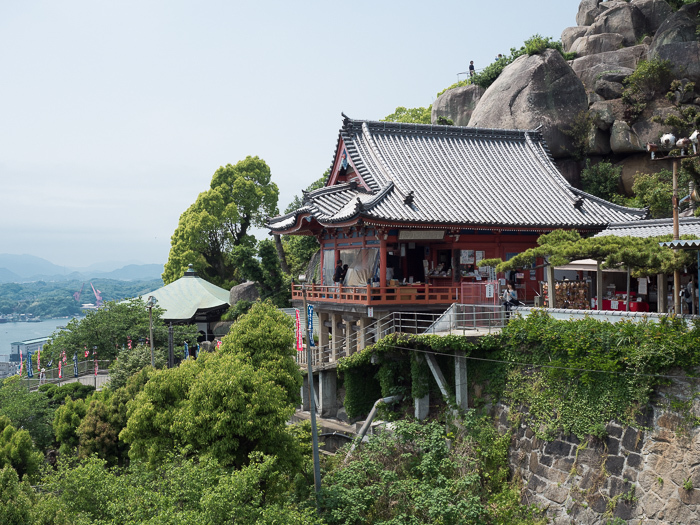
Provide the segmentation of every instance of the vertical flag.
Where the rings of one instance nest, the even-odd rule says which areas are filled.
[[[40,361],[40,354],[41,348],[40,346],[37,350],[37,370],[39,371],[41,370]]]
[[[295,309],[295,319],[296,341],[297,351],[302,351],[303,349],[302,333],[301,328],[300,317],[300,313],[298,309]]]
[[[308,305],[307,310],[307,315],[308,335],[309,341],[307,342],[311,347],[315,347],[315,343],[313,337],[313,305]]]
[[[184,344],[184,359],[187,360],[189,356],[189,349],[188,344],[186,341]]]
[[[60,380],[62,377],[62,363],[59,359],[58,366],[58,376]]]
[[[217,350],[220,349],[220,348],[222,344],[222,340],[217,340],[216,347],[217,345]]]
[[[74,359],[73,357],[74,365],[74,377],[78,377],[79,373],[78,372],[78,365],[77,350],[74,354]]]
[[[19,375],[21,376],[23,372],[24,363],[22,353],[20,349],[20,364]]]
[[[65,364],[67,363],[67,358],[65,350],[63,350],[62,353],[61,359],[64,365]]]
[[[198,358],[199,353],[200,349],[200,344],[198,343],[197,342],[196,353],[195,357]]]
[[[31,359],[32,353],[28,350],[27,357],[27,377],[32,379],[33,375],[32,364]]]
[[[127,345],[129,350],[133,349],[132,348],[132,341],[130,337],[128,337],[127,340]]]

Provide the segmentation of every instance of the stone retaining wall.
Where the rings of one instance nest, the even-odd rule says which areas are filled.
[[[695,425],[696,402],[691,395],[685,414],[677,414],[656,406],[638,420],[638,427],[624,427],[614,422],[607,425],[607,437],[601,439],[591,436],[584,440],[572,435],[560,435],[555,441],[545,441],[536,437],[532,429],[522,425],[514,431],[510,454],[511,467],[515,475],[521,477],[524,485],[523,501],[546,509],[554,524],[641,524],[650,525],[673,524],[700,524],[700,427]],[[500,430],[513,432],[508,416],[510,408],[499,404],[496,409]],[[662,394],[656,404],[669,407],[669,398]]]

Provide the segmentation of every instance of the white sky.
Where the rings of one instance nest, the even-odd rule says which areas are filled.
[[[101,261],[165,263],[179,216],[207,187],[216,168],[256,154],[268,163],[280,191],[279,210],[330,166],[343,111],[352,118],[378,120],[393,112],[397,106],[426,106],[474,60],[477,70],[535,33],[559,38],[563,29],[574,24],[579,0],[500,0],[496,2],[418,1],[213,1],[0,0],[0,253],[37,255],[60,265],[83,267]]]

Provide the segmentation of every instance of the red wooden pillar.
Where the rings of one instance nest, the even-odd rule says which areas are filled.
[[[387,271],[387,245],[385,236],[382,232],[380,235],[380,269],[379,267],[380,287],[384,289],[387,285],[386,279]]]

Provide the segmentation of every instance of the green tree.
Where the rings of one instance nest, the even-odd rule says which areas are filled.
[[[127,301],[117,303],[109,302],[102,308],[89,312],[82,320],[72,319],[65,329],[57,333],[44,348],[45,355],[57,360],[64,349],[70,359],[76,351],[80,359],[85,348],[90,351],[96,348],[98,360],[112,360],[118,355],[121,348],[126,348],[129,339],[135,344],[141,339],[145,341],[149,336],[149,314],[142,299],[135,298]],[[161,318],[162,310],[156,307],[153,311],[154,339],[155,346],[161,348],[167,347],[168,337],[168,329]],[[174,330],[175,341],[196,341],[197,330],[195,325],[175,325]]]
[[[654,174],[645,174],[637,173],[632,188],[635,195],[636,202],[640,205],[649,208],[650,215],[654,218],[664,218],[672,216],[672,199],[673,191],[672,184],[673,176],[671,171],[667,170],[662,170]],[[685,170],[680,170],[678,174],[678,182],[679,192],[687,192],[688,184],[692,178],[690,173]]]
[[[269,302],[258,301],[254,304],[247,314],[232,326],[228,335],[223,338],[220,353],[236,355],[242,360],[251,362],[254,369],[269,371],[275,382],[286,390],[289,404],[296,404],[300,401],[299,392],[302,382],[302,377],[294,358],[296,351],[294,347],[295,336],[292,319]]]
[[[620,198],[619,191],[618,193],[621,173],[621,167],[614,166],[608,161],[602,161],[592,166],[587,158],[585,167],[582,171],[581,176],[582,189],[588,193],[609,201],[614,201]]]
[[[35,522],[31,519],[32,499],[32,490],[27,482],[20,483],[17,472],[13,468],[0,466],[0,516],[4,525],[29,525]]]
[[[33,477],[37,475],[42,456],[39,452],[35,450],[32,440],[28,431],[22,429],[18,429],[10,423],[10,419],[5,416],[0,416],[0,468],[7,467],[12,467],[20,479],[26,476]]]
[[[119,439],[120,432],[127,426],[127,403],[134,399],[147,382],[152,368],[148,366],[140,370],[127,379],[126,385],[113,391],[107,389],[90,399],[86,412],[76,431],[79,442],[79,455],[84,458],[95,455],[110,465],[124,464],[128,458],[128,445]]]
[[[31,393],[21,383],[19,376],[14,376],[4,380],[0,385],[0,416],[6,416],[15,428],[27,430],[31,436],[31,439],[40,450],[46,449],[53,440],[52,422],[53,418],[53,410],[50,406],[47,396],[43,392]]]
[[[112,362],[109,369],[110,371],[109,388],[113,391],[125,386],[129,378],[143,369],[151,366],[151,353],[150,346],[143,344],[138,344],[130,350],[127,348],[120,349],[116,360]],[[155,369],[160,369],[165,367],[167,363],[166,352],[164,348],[154,348]]]
[[[240,267],[232,262],[237,250],[255,248],[255,239],[249,232],[252,227],[264,227],[266,217],[275,215],[279,189],[271,180],[270,169],[262,159],[250,156],[234,165],[229,164],[216,170],[212,178],[209,190],[200,193],[195,202],[181,216],[177,227],[172,237],[170,254],[163,275],[163,281],[167,284],[181,277],[190,262],[204,279],[223,287],[228,288],[244,280]]]
[[[401,106],[396,108],[396,110],[391,114],[385,117],[382,121],[408,123],[431,124],[431,117],[432,105],[427,107],[407,108]]]
[[[133,459],[146,459],[153,465],[171,452],[184,448],[199,455],[210,455],[225,465],[242,465],[253,450],[280,456],[287,462],[293,455],[294,441],[285,428],[285,423],[294,412],[293,403],[298,401],[301,375],[293,359],[293,333],[290,319],[270,303],[256,303],[246,315],[239,319],[226,337],[219,352],[214,354],[201,354],[197,360],[187,360],[175,369],[153,371],[145,387],[128,406],[128,420],[119,438],[130,445],[129,456]]]
[[[65,399],[65,403],[56,410],[53,425],[54,434],[57,442],[60,446],[59,451],[62,455],[68,455],[78,450],[79,440],[76,432],[86,414],[87,406],[85,400],[81,399],[74,401],[68,396]]]

